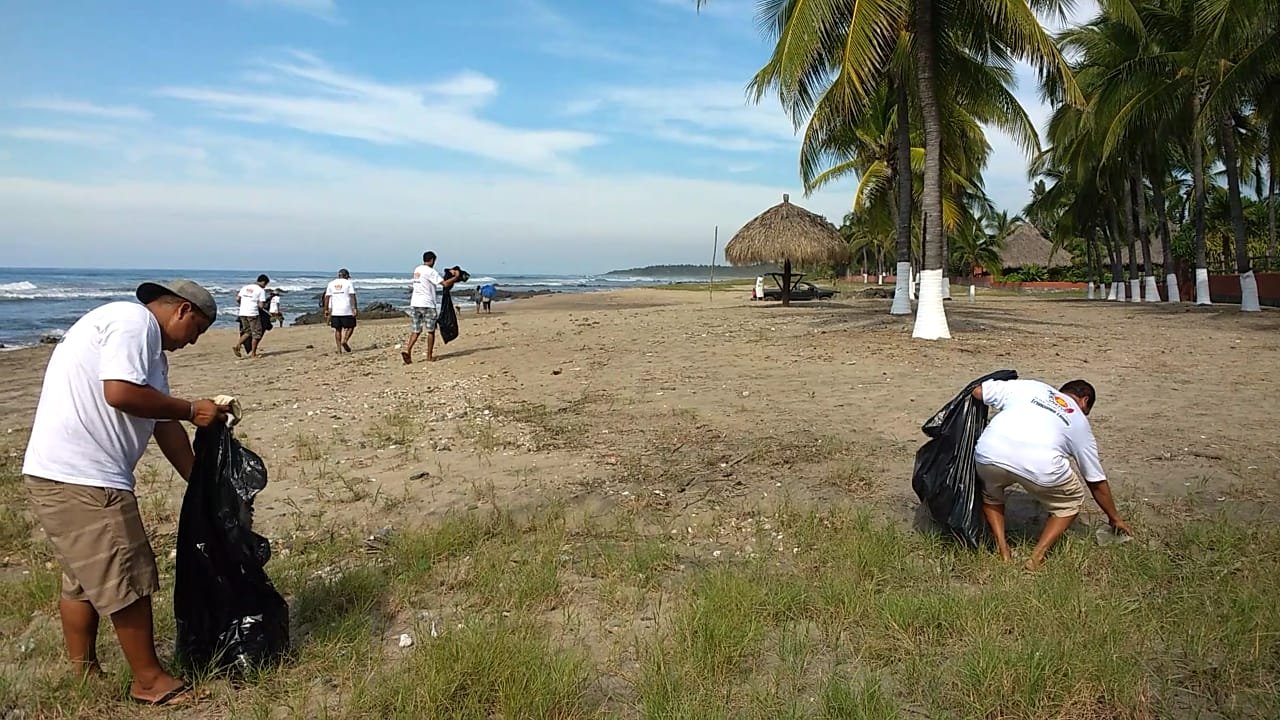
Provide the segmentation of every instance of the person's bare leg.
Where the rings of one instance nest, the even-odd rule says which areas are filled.
[[[411,363],[412,351],[420,336],[419,332],[413,332],[410,336],[405,348],[401,354],[405,364]]]
[[[996,542],[998,552],[1002,560],[1007,562],[1013,558],[1007,542],[1005,520],[1005,506],[988,503],[984,501],[982,505],[983,514]]]
[[[255,337],[252,339],[251,350],[251,357],[255,358],[259,358],[259,346],[261,341],[261,337]]]
[[[123,652],[133,675],[130,693],[134,698],[145,701],[153,701],[184,685],[182,681],[166,672],[159,662],[155,649],[151,598],[148,596],[140,599],[110,616]]]
[[[342,332],[341,347],[345,352],[351,352],[349,343],[355,328],[344,328]]]
[[[83,676],[88,676],[103,673],[98,660],[96,643],[100,617],[89,601],[71,600],[63,598],[59,603],[59,610],[65,643],[74,672]]]
[[[242,353],[241,348],[246,340],[248,340],[250,336],[249,334],[243,334],[238,337],[236,342],[233,346],[233,350],[237,357],[241,357]]]
[[[1038,542],[1025,566],[1029,570],[1037,570],[1042,566],[1048,552],[1062,535],[1070,527],[1077,514],[1073,514],[1069,516],[1058,516],[1050,515],[1042,532]]]
[[[340,329],[334,329],[335,340],[335,344],[337,353],[341,354],[343,350],[342,343],[343,345],[343,331]]]
[[[427,354],[426,358],[429,363],[435,360],[434,352],[435,338],[435,331],[433,330],[427,337]]]

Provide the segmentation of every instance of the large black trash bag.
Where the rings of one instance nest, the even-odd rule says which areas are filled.
[[[437,325],[444,343],[447,344],[459,336],[459,325],[456,310],[448,288],[443,291],[440,313],[437,320]]]
[[[267,471],[261,458],[238,443],[224,424],[198,429],[194,441],[195,464],[183,502],[178,529],[174,597],[176,628],[175,654],[184,665],[195,670],[228,671],[235,675],[272,662],[288,650],[288,606],[263,570],[271,554],[268,540],[252,531],[252,505],[254,497],[267,485]]]
[[[985,533],[985,525],[981,515],[981,496],[976,475],[975,446],[987,423],[988,416],[986,404],[972,397],[973,388],[988,380],[1012,380],[1018,377],[1014,370],[1002,370],[987,375],[974,381],[923,424],[922,431],[931,438],[917,451],[912,480],[913,489],[936,523],[965,545],[972,548],[978,547]]]

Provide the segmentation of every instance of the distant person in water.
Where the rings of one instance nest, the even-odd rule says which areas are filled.
[[[239,323],[241,334],[233,346],[236,357],[242,357],[241,345],[251,339],[250,356],[255,359],[259,357],[259,347],[264,331],[259,315],[267,309],[267,295],[265,289],[270,280],[266,274],[260,274],[255,282],[242,287],[237,295]]]
[[[349,342],[356,326],[356,318],[358,314],[358,306],[356,294],[348,269],[339,269],[337,278],[329,283],[325,292],[325,316],[335,333],[335,342],[339,354],[352,352]]]
[[[268,312],[273,322],[277,326],[283,326],[283,317],[280,308],[280,290],[273,290],[270,295],[268,306]]]
[[[409,365],[412,361],[412,351],[422,333],[427,333],[427,361],[434,361],[435,332],[440,310],[441,295],[445,289],[453,286],[461,278],[455,274],[446,280],[434,267],[437,257],[433,251],[423,253],[423,263],[414,269],[411,285],[411,333],[401,356],[404,363]]]

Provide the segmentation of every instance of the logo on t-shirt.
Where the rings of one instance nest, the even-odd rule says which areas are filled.
[[[1064,425],[1070,426],[1070,422],[1066,416],[1068,414],[1075,413],[1074,409],[1070,407],[1066,399],[1051,390],[1048,392],[1049,401],[1042,400],[1041,398],[1033,398],[1031,401],[1032,404],[1043,409],[1053,412],[1058,419],[1062,421]]]

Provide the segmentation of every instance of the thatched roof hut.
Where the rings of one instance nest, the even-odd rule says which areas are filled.
[[[1031,223],[1020,223],[1005,237],[1000,255],[1002,267],[1006,269],[1022,268],[1032,265],[1048,268],[1057,267],[1069,267],[1072,263],[1071,255],[1067,250],[1059,248],[1055,252],[1052,242],[1045,238]]]
[[[848,245],[835,226],[822,216],[790,203],[788,195],[784,194],[782,202],[770,208],[743,226],[725,246],[725,258],[733,265],[764,263],[781,263],[783,267],[783,279],[782,296],[784,305],[789,305],[792,263],[811,264],[838,262],[847,256]]]

